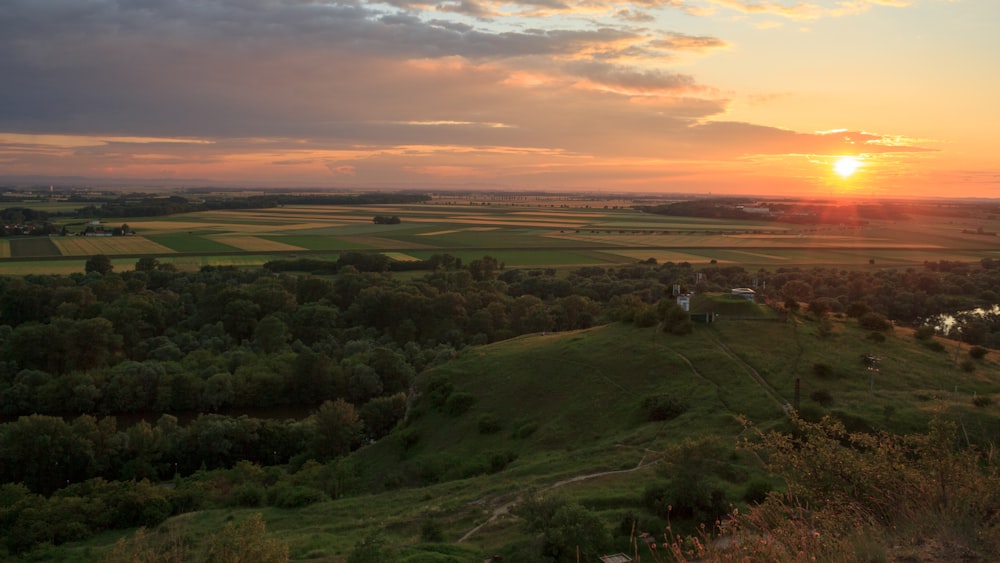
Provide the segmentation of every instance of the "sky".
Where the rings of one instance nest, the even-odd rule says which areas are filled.
[[[348,189],[463,189],[883,197],[1000,197],[1000,98],[1000,0],[143,0],[4,0],[0,15],[0,180],[57,183],[71,178],[121,183]]]

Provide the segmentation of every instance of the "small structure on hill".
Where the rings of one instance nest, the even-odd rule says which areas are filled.
[[[600,558],[601,563],[629,563],[633,561],[632,558],[622,553],[616,553],[618,554],[605,555]]]
[[[676,303],[686,312],[690,312],[690,302],[691,294],[686,293],[682,294],[676,295]]]
[[[752,289],[743,287],[745,288],[735,288],[731,290],[731,295],[745,299],[751,302],[755,302],[755,294],[756,292]]]

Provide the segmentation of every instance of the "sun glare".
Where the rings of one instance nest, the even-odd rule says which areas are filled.
[[[862,162],[858,158],[851,156],[843,156],[834,163],[834,171],[843,178],[847,178],[851,176],[862,166]]]

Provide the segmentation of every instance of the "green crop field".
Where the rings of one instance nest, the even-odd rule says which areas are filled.
[[[189,253],[234,252],[241,250],[239,249],[205,237],[184,233],[186,234],[175,234],[149,235],[149,239],[176,252]]]

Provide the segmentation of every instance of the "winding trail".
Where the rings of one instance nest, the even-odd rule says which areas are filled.
[[[661,458],[657,458],[647,462],[645,454],[634,468],[619,470],[613,470],[581,475],[562,480],[541,489],[542,491],[554,489],[568,484],[610,475],[630,473],[659,462]],[[522,500],[520,495],[512,500],[503,504],[492,511],[490,518],[466,532],[457,542],[461,543],[467,540],[480,530],[494,522],[500,518],[510,513],[510,510]]]

